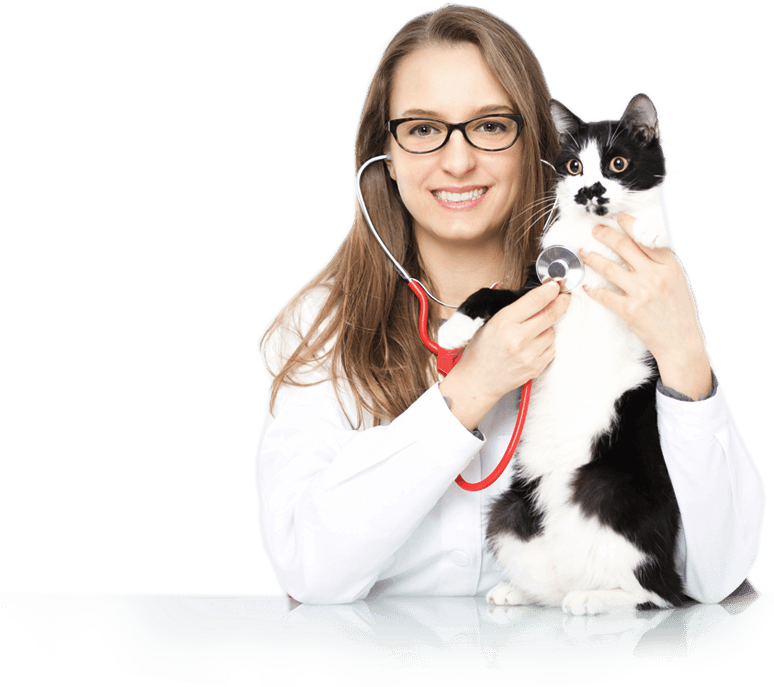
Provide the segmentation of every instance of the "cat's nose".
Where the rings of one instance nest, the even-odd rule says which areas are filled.
[[[591,200],[594,198],[601,198],[607,190],[600,182],[595,182],[592,186],[581,188],[577,195],[585,200]]]
[[[589,205],[598,206],[596,205],[602,206],[610,201],[603,196],[607,189],[599,182],[595,182],[593,185],[582,188],[578,191],[575,197],[575,202],[580,205],[585,206]]]

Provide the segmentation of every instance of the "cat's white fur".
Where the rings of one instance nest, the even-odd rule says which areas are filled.
[[[575,288],[567,310],[554,327],[556,358],[533,382],[532,397],[518,452],[518,472],[528,480],[541,477],[535,500],[543,513],[543,533],[525,542],[511,534],[499,534],[491,544],[507,578],[489,592],[486,599],[495,604],[543,604],[560,606],[570,614],[593,614],[628,608],[650,601],[662,607],[670,605],[640,585],[633,571],[646,560],[644,554],[626,539],[594,518],[588,518],[570,499],[570,482],[577,468],[588,462],[594,438],[611,427],[616,400],[627,390],[644,382],[651,372],[644,360],[648,350],[615,313],[592,300],[580,287]],[[591,236],[592,227],[603,223],[621,231],[614,217],[621,211],[635,216],[634,239],[650,248],[667,246],[667,235],[662,216],[658,188],[633,193],[601,174],[597,148],[593,143],[580,153],[584,174],[564,179],[556,188],[560,217],[546,232],[541,243],[542,248],[558,244],[596,252],[623,265],[621,258]],[[580,188],[590,186],[599,180],[607,190],[609,214],[603,217],[588,213],[572,199]],[[470,318],[464,335],[453,317],[441,330],[444,348],[462,347],[471,336]],[[586,266],[584,285],[616,288]]]

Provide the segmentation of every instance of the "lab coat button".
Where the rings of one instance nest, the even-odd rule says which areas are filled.
[[[460,550],[456,550],[451,553],[450,557],[453,563],[459,566],[467,566],[470,562],[470,558],[468,554]]]

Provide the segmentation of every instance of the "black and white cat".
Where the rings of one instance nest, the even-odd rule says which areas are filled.
[[[680,522],[679,510],[660,447],[655,408],[656,366],[651,354],[619,317],[576,287],[569,306],[555,326],[555,359],[534,381],[527,420],[511,470],[512,484],[491,506],[486,539],[504,570],[504,580],[490,591],[486,599],[496,604],[562,606],[565,612],[582,616],[622,609],[674,607],[685,600],[682,582],[675,568],[675,551]],[[619,257],[592,237],[591,228],[602,223],[621,231],[614,219],[621,211],[635,216],[634,239],[648,247],[667,246],[658,188],[666,174],[655,108],[646,95],[633,97],[620,120],[585,123],[555,100],[550,109],[562,146],[556,162],[556,195],[559,218],[545,232],[540,247],[559,245],[596,252],[621,263]],[[439,345],[459,349],[492,314],[539,284],[535,271],[526,287],[516,293],[485,289],[471,296],[440,330]],[[613,286],[587,266],[583,284]]]

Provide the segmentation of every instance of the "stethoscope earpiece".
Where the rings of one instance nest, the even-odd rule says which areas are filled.
[[[458,307],[443,303],[432,295],[422,283],[410,277],[406,271],[385,245],[375,228],[366,207],[360,184],[363,172],[368,165],[379,160],[391,160],[391,155],[387,153],[366,160],[357,172],[356,183],[356,193],[362,212],[371,231],[384,252],[418,298],[420,303],[419,331],[422,341],[431,352],[439,357],[438,371],[446,375],[459,357],[460,351],[451,351],[443,349],[430,339],[427,333],[428,297],[440,304],[454,309]],[[542,252],[538,258],[537,268],[541,281],[557,280],[564,291],[569,291],[583,281],[583,264],[578,253],[564,246],[552,246]],[[532,380],[528,380],[523,386],[517,421],[510,441],[501,460],[495,470],[484,480],[473,484],[466,482],[460,474],[455,481],[460,487],[468,491],[478,491],[490,485],[502,474],[512,457],[520,439],[526,416],[532,384]],[[549,222],[556,206],[555,202],[548,219]],[[541,161],[553,168],[547,161]]]

